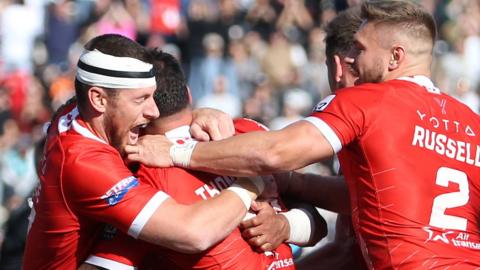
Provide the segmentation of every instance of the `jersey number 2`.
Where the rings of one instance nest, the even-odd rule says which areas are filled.
[[[466,231],[467,227],[467,219],[461,217],[445,214],[445,209],[459,207],[465,205],[469,199],[469,188],[467,175],[461,171],[445,167],[441,167],[437,172],[436,180],[436,184],[447,188],[450,182],[458,183],[459,191],[439,195],[434,198],[429,225],[446,229],[450,229]]]

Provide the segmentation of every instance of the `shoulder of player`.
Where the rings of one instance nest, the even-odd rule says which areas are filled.
[[[123,160],[119,152],[111,145],[80,136],[71,135],[73,136],[61,136],[58,141],[58,144],[63,154],[64,166],[80,166],[84,165],[89,166],[89,164],[96,164],[99,166],[114,166],[116,165],[125,167]]]
[[[264,125],[252,119],[246,118],[237,118],[233,120],[236,133],[237,134],[239,134],[254,131],[266,131],[270,130]]]

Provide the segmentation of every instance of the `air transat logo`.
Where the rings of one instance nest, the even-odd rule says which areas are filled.
[[[431,230],[431,228],[429,227],[424,227],[423,229],[429,234],[428,239],[424,242],[433,241],[441,241],[447,244],[449,244],[449,240],[447,236],[448,235],[454,233],[453,231],[449,231],[441,233],[436,231]]]
[[[105,199],[107,203],[111,206],[113,206],[117,204],[125,195],[131,188],[138,186],[138,182],[137,178],[133,176],[130,176],[120,181],[110,189],[102,196],[101,195],[101,199]]]

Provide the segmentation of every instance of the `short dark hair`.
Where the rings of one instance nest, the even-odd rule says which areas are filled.
[[[90,51],[97,50],[105,54],[120,57],[129,57],[133,58],[149,63],[151,62],[150,54],[148,52],[145,48],[135,41],[121,35],[115,34],[105,34],[96,37],[92,39],[86,44],[85,43],[84,49]],[[78,105],[79,109],[85,106],[87,102],[87,92],[90,86],[87,85],[75,79],[75,91]]]
[[[352,7],[338,13],[338,15],[326,25],[325,29],[326,35],[325,41],[326,45],[326,55],[327,59],[331,59],[335,54],[342,56],[345,56],[352,47],[354,42],[354,35],[359,28],[363,20],[360,17],[360,7]]]
[[[160,117],[166,117],[174,114],[186,108],[190,105],[187,83],[180,64],[171,54],[164,52],[158,49],[152,49],[150,51],[155,72],[156,83],[157,87],[154,93],[154,99],[160,113]]]
[[[411,1],[403,0],[367,0],[361,4],[361,17],[369,22],[401,27],[402,30],[413,40],[425,40],[430,41],[432,48],[436,38],[436,26],[435,21],[432,15],[420,5]]]

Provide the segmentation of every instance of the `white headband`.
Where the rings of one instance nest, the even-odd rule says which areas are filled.
[[[76,78],[81,82],[88,85],[117,89],[141,88],[155,86],[156,84],[155,77],[152,65],[141,61],[137,59],[128,57],[118,57],[106,54],[96,50],[91,51],[85,50],[80,57],[77,66],[77,71]]]

